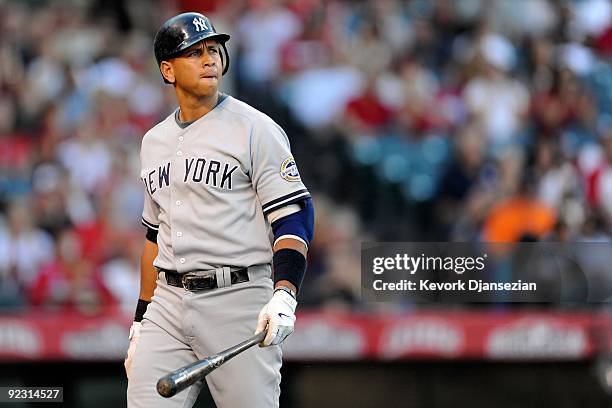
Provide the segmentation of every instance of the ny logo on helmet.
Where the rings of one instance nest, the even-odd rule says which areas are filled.
[[[202,17],[194,17],[193,21],[191,22],[193,23],[195,27],[197,32],[204,31],[209,29],[206,22]]]

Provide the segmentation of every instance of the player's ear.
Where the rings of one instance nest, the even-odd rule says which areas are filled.
[[[160,70],[162,75],[168,82],[173,84],[175,82],[175,78],[172,65],[167,61],[162,61],[160,65]]]

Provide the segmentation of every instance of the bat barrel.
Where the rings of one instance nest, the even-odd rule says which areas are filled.
[[[256,344],[260,343],[265,338],[266,330],[243,342],[219,353],[191,364],[167,375],[159,379],[157,383],[157,391],[162,397],[170,398],[196,382],[204,379],[204,377],[230,359]]]
[[[173,396],[198,381],[202,379],[209,373],[219,366],[222,362],[219,361],[219,355],[216,355],[196,362],[188,366],[179,369],[163,377],[158,381],[157,386],[158,393],[163,396],[168,398]]]

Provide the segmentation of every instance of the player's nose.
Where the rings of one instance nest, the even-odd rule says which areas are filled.
[[[201,57],[202,64],[204,67],[208,67],[216,65],[216,62],[212,54],[208,52],[207,53],[205,49]]]

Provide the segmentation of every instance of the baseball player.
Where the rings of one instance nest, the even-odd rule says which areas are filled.
[[[141,263],[141,288],[125,365],[128,381],[127,398],[129,407],[192,407],[202,385],[196,385],[168,400],[156,394],[156,382],[163,375],[238,343],[267,328],[268,332],[259,348],[252,348],[213,372],[205,379],[218,407],[278,407],[280,390],[281,342],[293,332],[297,294],[305,272],[307,247],[313,235],[314,212],[309,192],[302,182],[285,133],[273,120],[245,103],[218,91],[219,81],[229,68],[229,57],[225,44],[231,36],[216,31],[207,16],[192,12],[178,15],[165,22],[157,32],[154,42],[155,55],[164,81],[174,86],[179,109],[145,134],[141,148],[141,178],[146,190],[142,221],[147,231]]]

